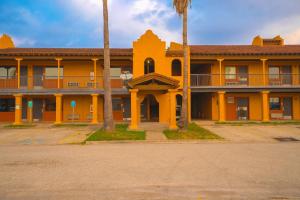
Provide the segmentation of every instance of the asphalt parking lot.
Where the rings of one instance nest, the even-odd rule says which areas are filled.
[[[156,144],[128,143],[126,144],[77,145],[30,145],[0,146],[0,200],[36,200],[40,199],[63,200],[99,199],[104,200],[149,200],[214,200],[218,199],[231,200],[300,200],[300,143],[255,143],[183,144]]]

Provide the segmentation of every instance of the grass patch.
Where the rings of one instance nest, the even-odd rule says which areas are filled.
[[[84,127],[89,126],[89,124],[85,124],[75,123],[73,124],[56,124],[52,126],[57,127],[63,127],[61,128],[66,127]]]
[[[173,130],[165,130],[164,133],[168,139],[175,140],[201,140],[220,139],[224,139],[219,136],[206,129],[203,128],[194,123],[190,123],[192,124],[189,124],[188,129],[187,131]]]
[[[10,125],[5,125],[4,128],[15,129],[22,129],[31,128],[37,126],[34,124],[23,124],[19,125],[9,124]]]
[[[294,121],[291,120],[287,121],[273,121],[267,122],[251,121],[242,121],[238,122],[240,121],[228,122],[215,122],[215,124],[220,125],[230,125],[235,126],[252,125],[273,125],[271,126],[276,125],[300,125],[300,121]]]
[[[116,129],[115,131],[111,133],[107,132],[102,129],[100,129],[95,132],[88,137],[86,141],[104,141],[123,140],[145,140],[145,131],[131,131],[127,130],[128,126],[127,124],[118,124],[116,125]]]

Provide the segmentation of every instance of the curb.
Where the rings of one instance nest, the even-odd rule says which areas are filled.
[[[218,144],[225,144],[232,143],[228,140],[188,140],[147,140],[140,140],[142,141],[134,140],[121,140],[119,141],[86,141],[85,145],[86,144],[88,145],[107,144],[211,144],[209,143]]]

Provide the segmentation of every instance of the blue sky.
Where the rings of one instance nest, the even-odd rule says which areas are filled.
[[[0,33],[10,34],[18,47],[102,47],[102,17],[101,0],[1,0],[0,9]],[[250,44],[254,36],[273,37],[280,34],[291,44],[300,43],[300,0],[193,0],[192,6],[189,12],[189,43],[194,44]],[[173,9],[171,0],[109,0],[111,47],[131,47],[132,41],[137,39],[147,29],[152,29],[162,40],[181,42],[181,20]]]

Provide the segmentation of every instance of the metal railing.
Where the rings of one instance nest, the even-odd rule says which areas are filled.
[[[52,76],[36,75],[34,76],[20,76],[20,88],[35,89],[59,89],[57,88],[64,89],[103,89],[104,85],[103,76],[96,76],[98,77],[90,76],[61,76],[58,83],[58,76]],[[18,88],[18,80],[16,76],[11,77],[0,77],[0,88],[7,89],[14,89]],[[114,90],[114,88],[126,88],[128,80],[124,80],[119,77],[111,76],[111,86]]]
[[[260,74],[190,74],[192,87],[223,86],[231,87],[232,86],[287,86],[300,86],[300,74],[264,74],[266,75]]]

